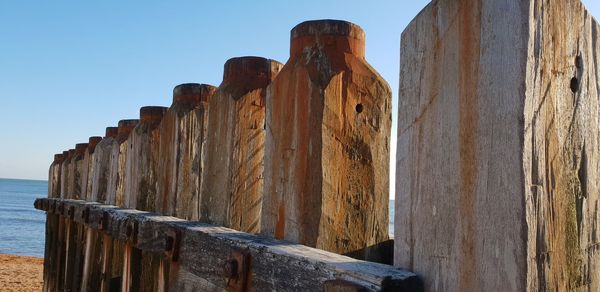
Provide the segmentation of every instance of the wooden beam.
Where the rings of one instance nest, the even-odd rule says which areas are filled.
[[[100,230],[114,239],[124,242],[146,253],[150,253],[167,262],[170,267],[169,276],[169,288],[176,290],[186,287],[211,287],[219,289],[228,289],[227,283],[244,276],[240,271],[246,270],[247,287],[255,291],[264,291],[277,290],[281,291],[298,290],[316,291],[324,289],[326,281],[341,280],[361,287],[368,291],[422,291],[422,281],[414,274],[391,266],[363,261],[294,243],[266,238],[225,228],[137,210],[119,208],[114,206],[82,201],[45,198],[36,200],[36,208],[67,217],[70,213],[64,210],[72,210],[72,221],[81,224],[85,224],[90,228]],[[223,267],[236,260],[236,267],[227,271]],[[46,207],[55,201],[61,208],[54,209]],[[247,262],[239,259],[243,256],[247,256]],[[246,262],[251,264],[238,264]]]

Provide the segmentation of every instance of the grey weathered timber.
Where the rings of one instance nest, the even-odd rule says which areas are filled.
[[[578,0],[537,1],[529,0],[434,0],[411,23],[402,34],[395,219],[395,265],[422,274],[428,291],[600,291],[600,241],[598,237],[600,184],[600,100],[599,25]]]
[[[153,213],[84,201],[45,198],[36,200],[35,207],[71,219],[78,224],[84,224],[90,228],[101,230],[107,236],[123,242],[146,253],[153,254],[169,263],[169,289],[173,291],[214,290],[218,291],[227,290],[228,279],[225,270],[221,269],[239,254],[244,254],[250,263],[246,288],[256,291],[323,291],[325,284],[331,286],[330,280],[343,280],[351,286],[361,287],[367,291],[422,291],[422,283],[416,275],[391,266],[357,260],[344,256],[288,242],[264,238],[222,227],[165,216]],[[55,209],[46,207],[53,204],[63,206]]]

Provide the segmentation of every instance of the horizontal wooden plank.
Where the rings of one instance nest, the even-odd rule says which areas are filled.
[[[91,228],[101,230],[114,238],[125,241],[141,250],[160,255],[179,270],[171,280],[173,285],[183,285],[192,277],[198,278],[220,289],[226,289],[232,278],[224,268],[239,254],[248,254],[250,264],[245,266],[248,270],[248,283],[254,291],[276,290],[281,291],[322,291],[326,284],[333,280],[339,280],[364,287],[365,291],[422,291],[422,282],[415,274],[391,266],[364,261],[289,242],[271,239],[226,228],[157,214],[85,201],[44,198],[36,200],[34,207],[53,213],[72,218],[73,221]],[[178,280],[176,275],[189,275]]]

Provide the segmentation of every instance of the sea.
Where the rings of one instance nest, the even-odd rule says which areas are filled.
[[[28,256],[43,257],[45,240],[45,213],[34,208],[33,204],[36,198],[47,196],[47,181],[8,179],[4,179],[0,178],[0,253],[5,254],[24,255]],[[393,235],[394,201],[390,200],[390,213],[389,232]]]
[[[33,206],[35,199],[41,197],[46,197],[47,193],[47,181],[28,180],[6,179],[0,178],[0,253],[6,254],[23,255],[39,257],[43,257],[45,240],[45,222],[46,216],[44,212],[35,209]]]

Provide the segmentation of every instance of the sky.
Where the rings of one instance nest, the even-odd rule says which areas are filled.
[[[285,63],[289,55],[289,32],[299,22],[316,19],[342,19],[358,24],[366,31],[366,59],[389,83],[393,92],[393,119],[391,161],[395,161],[400,35],[406,26],[429,1],[425,0],[374,0],[240,1],[143,1],[7,0],[0,3],[0,177],[8,178],[45,179],[54,154],[73,148],[76,143],[86,142],[90,136],[103,136],[106,126],[115,126],[118,120],[139,117],[139,107],[150,105],[170,106],[172,98],[172,88],[178,84],[192,82],[219,85],[222,79],[223,65],[228,58],[243,56],[262,56]],[[600,15],[600,0],[585,0],[592,15]],[[393,196],[394,172],[392,168],[390,184]]]

